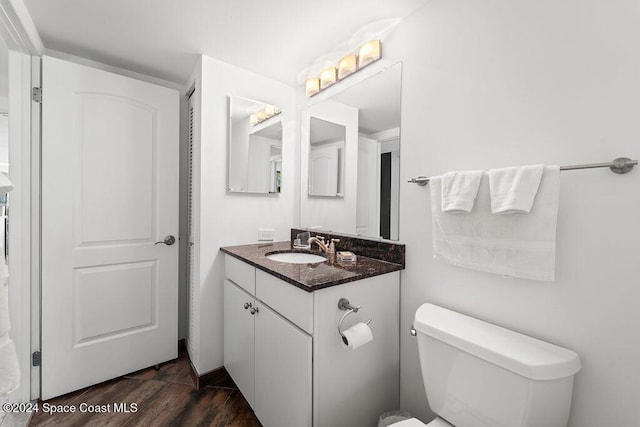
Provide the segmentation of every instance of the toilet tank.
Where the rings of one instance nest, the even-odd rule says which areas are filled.
[[[416,311],[414,322],[417,335],[421,368],[429,405],[432,411],[456,427],[478,426],[533,427],[564,427],[568,424],[573,385],[573,377],[581,368],[579,357],[575,352],[441,307],[426,303]]]

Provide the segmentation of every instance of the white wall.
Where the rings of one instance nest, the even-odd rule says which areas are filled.
[[[196,101],[196,109],[199,113],[195,158],[199,160],[194,171],[198,182],[195,187],[195,216],[196,283],[198,296],[195,309],[197,328],[190,330],[198,335],[189,338],[198,345],[190,346],[190,355],[198,373],[203,374],[223,365],[223,284],[224,256],[218,251],[221,246],[253,243],[257,242],[257,229],[262,228],[275,229],[275,240],[288,240],[293,221],[295,142],[295,89],[276,81],[203,55],[194,74],[196,90],[201,92]],[[282,192],[278,195],[229,194],[226,190],[227,164],[227,96],[241,97],[263,101],[282,108],[283,148]]]
[[[403,60],[401,186],[401,241],[407,245],[406,270],[402,273],[401,330],[401,406],[429,420],[418,362],[416,341],[408,333],[415,309],[426,300],[572,349],[581,355],[583,368],[576,378],[570,426],[640,426],[638,399],[640,348],[639,332],[640,268],[640,167],[626,175],[616,175],[605,169],[562,172],[559,220],[557,230],[556,282],[548,283],[515,279],[509,280],[440,263],[432,260],[429,188],[406,183],[412,176],[441,174],[446,171],[540,163],[561,165],[609,161],[619,156],[640,157],[640,54],[640,9],[637,1],[549,0],[530,2],[503,0],[434,0],[405,21],[384,45],[385,56]]]

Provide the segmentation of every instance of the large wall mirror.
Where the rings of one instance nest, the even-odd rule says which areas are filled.
[[[282,127],[280,109],[268,103],[237,97],[229,97],[228,165],[228,191],[234,193],[280,194],[282,163]]]
[[[398,240],[399,230],[400,146],[401,64],[397,63],[366,78],[325,99],[318,101],[311,100],[301,114],[301,227],[352,234],[367,237]]]

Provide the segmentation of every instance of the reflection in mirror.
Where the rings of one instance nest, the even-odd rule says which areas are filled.
[[[228,192],[234,192],[267,194],[280,192],[280,188],[282,164],[282,129],[280,109],[266,103],[238,97],[229,97],[228,177]]]
[[[400,173],[400,124],[401,64],[397,63],[350,86],[328,98],[310,104],[302,113],[302,179],[307,179],[308,189],[301,195],[301,226],[361,236],[394,240],[398,240]],[[322,138],[319,134],[323,128],[341,129],[342,134],[321,145]],[[323,188],[328,190],[326,195],[342,196],[338,198],[315,198],[321,191],[313,185],[323,177],[327,180]],[[332,141],[342,150],[337,153],[327,149],[321,153],[313,153],[320,147],[331,146]],[[315,170],[313,165],[316,157],[322,157],[321,169]],[[311,117],[307,138],[305,131],[305,117]],[[334,159],[337,155],[342,155],[338,162]],[[335,182],[336,194],[331,193]]]
[[[344,126],[320,119],[311,116],[310,130],[309,173],[309,190],[308,194],[311,196],[342,196],[342,183],[343,179],[342,172],[344,168],[344,154],[346,130]]]

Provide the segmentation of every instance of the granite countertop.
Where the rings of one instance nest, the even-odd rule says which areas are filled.
[[[327,261],[313,264],[295,264],[279,262],[268,259],[266,255],[273,252],[286,252],[293,251],[290,241],[222,247],[221,251],[285,281],[308,292],[387,273],[404,269],[402,265],[362,256],[356,253],[358,260],[354,263],[345,263],[337,261],[334,255],[323,254],[318,251],[295,250],[295,252],[313,253],[327,257]]]

